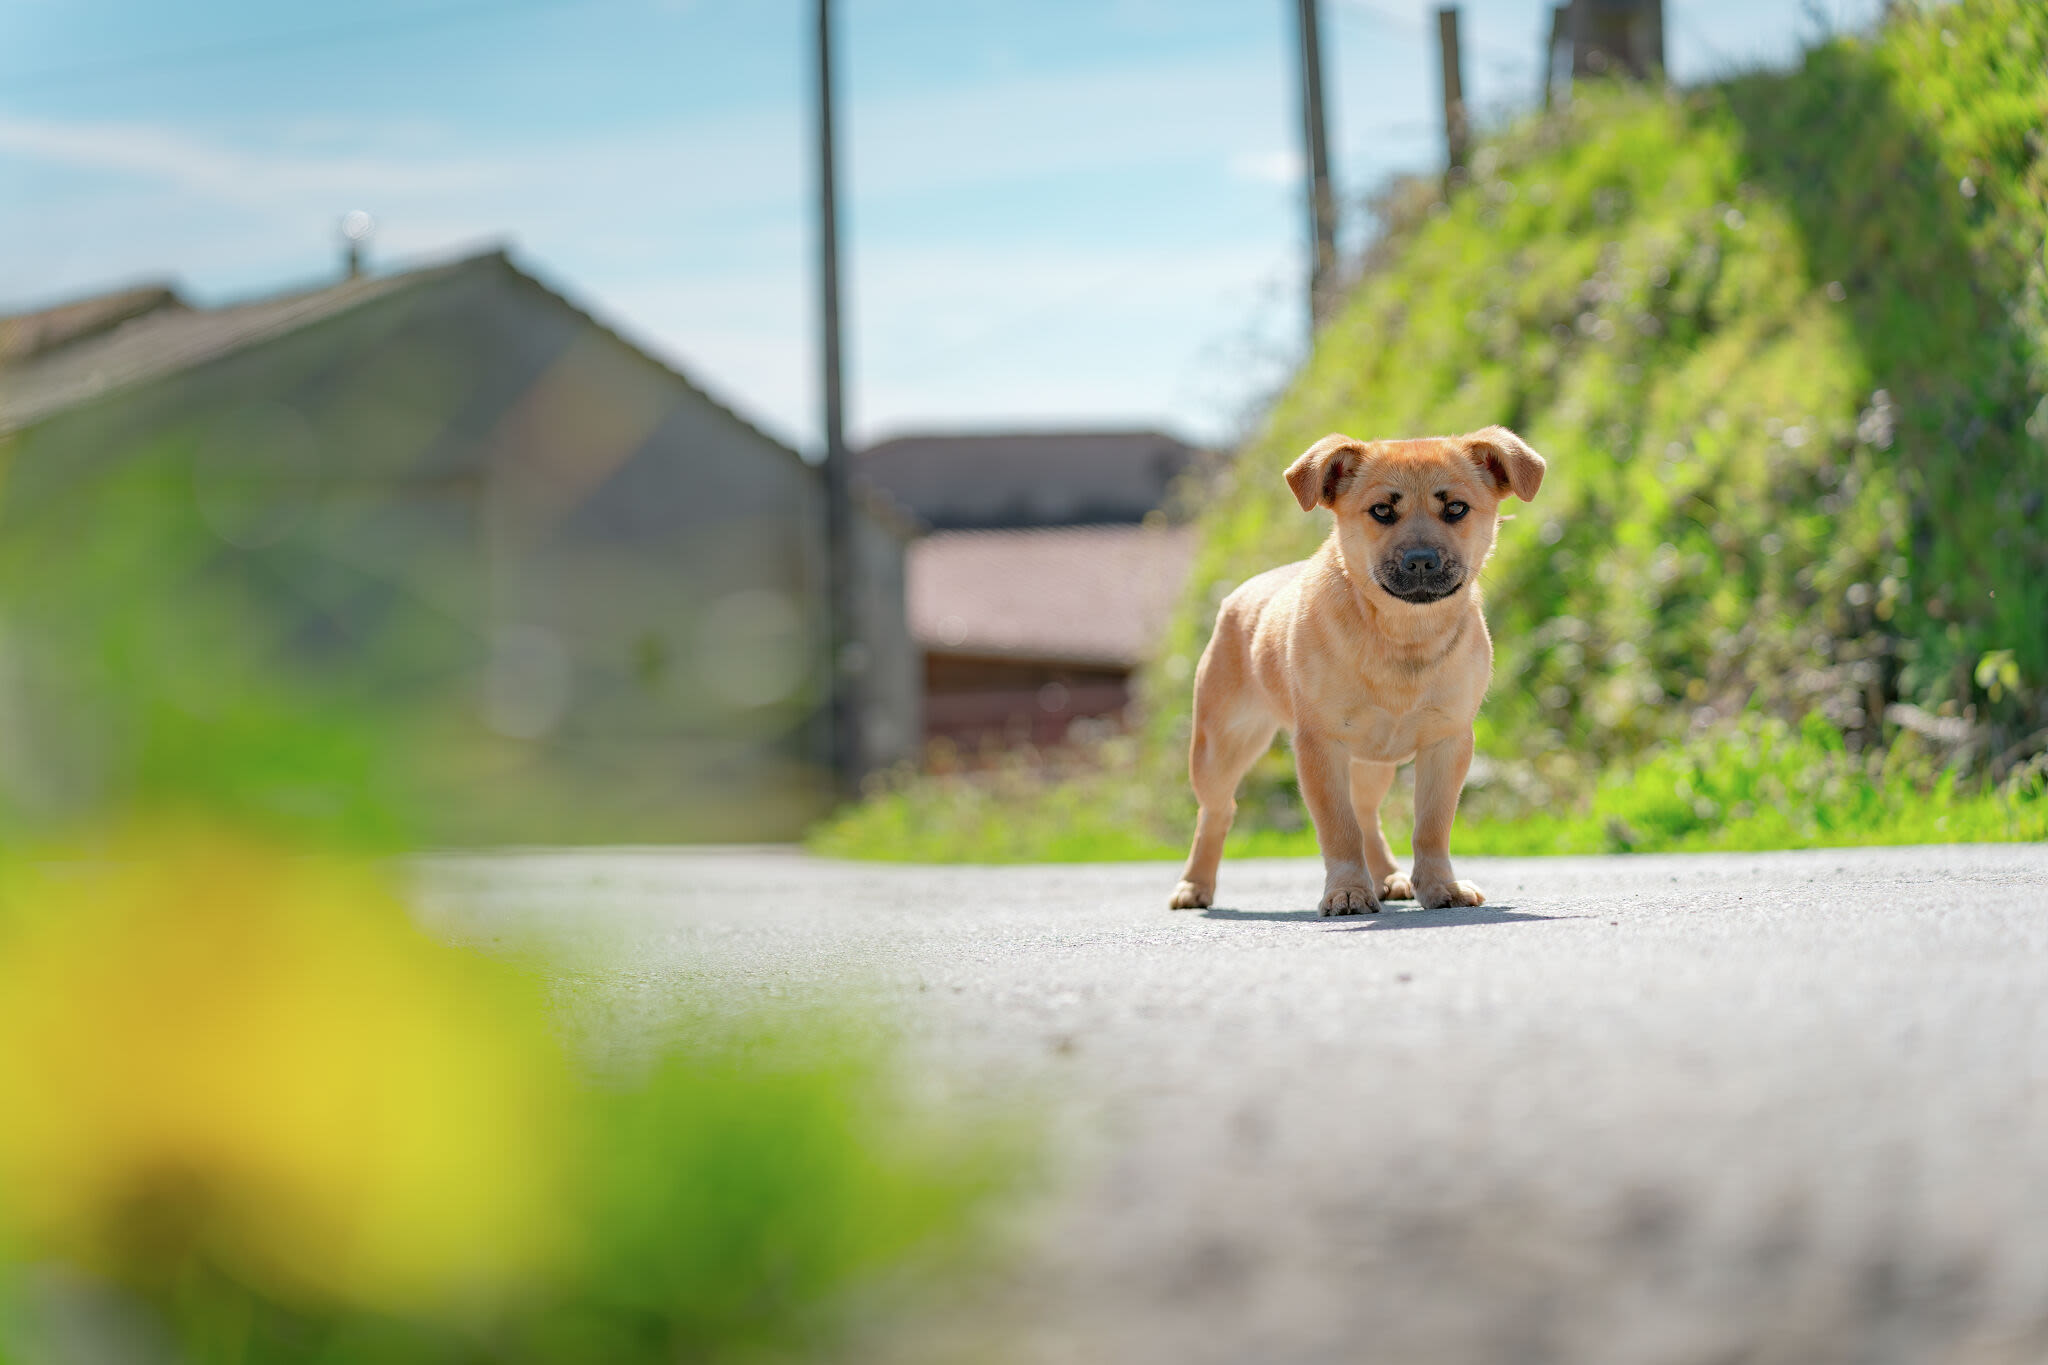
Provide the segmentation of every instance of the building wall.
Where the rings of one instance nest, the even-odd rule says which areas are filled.
[[[792,453],[504,265],[482,261],[443,280],[400,292],[165,381],[63,415],[14,438],[0,529],[91,524],[121,487],[150,488],[178,566],[165,572],[231,606],[255,652],[303,675],[331,701],[380,707],[428,808],[429,834],[445,840],[790,838],[833,798],[824,763],[821,478]],[[905,718],[902,675],[916,673],[901,620],[901,540],[870,525],[863,543],[884,724],[915,736],[914,686]]]
[[[1132,698],[1129,671],[1115,666],[1095,666],[1048,660],[958,654],[932,650],[924,655],[925,721],[927,736],[966,751],[1020,744],[1051,745],[1066,740],[1075,721],[1091,719],[1121,720]]]
[[[822,810],[831,793],[820,711],[823,696],[822,521],[815,473],[786,449],[710,402],[635,351],[532,289],[512,288],[492,297],[489,331],[538,341],[527,378],[484,440],[482,459],[490,471],[485,522],[493,630],[501,637],[487,669],[501,710],[485,719],[510,736],[545,727],[533,740],[619,803],[671,821],[693,838],[787,837]],[[572,661],[565,697],[557,697],[550,658],[556,652]]]

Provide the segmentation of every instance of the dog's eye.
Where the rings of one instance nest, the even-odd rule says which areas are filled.
[[[1389,503],[1380,503],[1372,506],[1369,510],[1373,518],[1382,524],[1391,525],[1397,520],[1394,508]]]
[[[1444,510],[1444,519],[1448,522],[1455,522],[1463,518],[1469,510],[1468,505],[1461,501],[1453,501],[1446,504]]]

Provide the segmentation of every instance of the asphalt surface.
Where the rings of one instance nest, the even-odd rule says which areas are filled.
[[[1168,912],[1175,870],[1165,865],[943,868],[840,864],[779,852],[544,854],[428,861],[427,912],[445,934],[483,941],[539,929],[560,945],[592,1033],[631,1047],[709,983],[759,999],[860,998],[900,1018],[920,1067],[1042,1114],[1059,1178],[1020,1214],[1014,1258],[971,1308],[930,1326],[930,1355],[1027,1362],[1590,1362],[1600,1364],[2048,1361],[2048,845],[1771,854],[1460,861],[1490,898],[1484,908],[1318,918],[1319,868],[1305,861],[1225,862],[1215,910]]]

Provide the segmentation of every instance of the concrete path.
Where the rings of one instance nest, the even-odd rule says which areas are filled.
[[[446,933],[486,940],[537,926],[585,945],[579,968],[609,1013],[588,1022],[621,1038],[652,1027],[707,980],[765,997],[860,996],[896,1011],[931,1067],[1044,1112],[1065,1177],[1032,1214],[1016,1269],[967,1326],[1001,1347],[975,1358],[1037,1362],[1593,1362],[1602,1364],[2048,1361],[2048,845],[1772,854],[1460,861],[1491,898],[1484,909],[1317,918],[1318,868],[1304,861],[1226,862],[1216,910],[1166,911],[1175,870],[1162,864],[961,869],[835,864],[780,852],[544,854],[428,862],[428,907]]]

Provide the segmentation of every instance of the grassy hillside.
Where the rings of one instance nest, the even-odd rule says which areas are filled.
[[[1699,795],[1700,831],[1646,834],[1617,813],[1632,791],[1669,797],[1674,763],[1757,775],[1808,747],[1811,768],[1907,802],[1881,825],[1895,838],[1942,838],[1955,831],[1913,818],[1906,792],[1953,801],[2004,782],[2005,815],[1971,827],[1982,837],[2041,837],[2040,818],[2011,814],[2039,782],[2025,767],[2048,717],[2048,286],[2041,253],[2048,228],[2048,10],[2019,0],[1967,0],[1899,13],[1879,35],[1819,46],[1796,72],[1755,75],[1696,90],[1584,89],[1568,111],[1525,121],[1487,142],[1465,187],[1396,212],[1354,294],[1268,422],[1202,504],[1202,551],[1187,602],[1145,684],[1148,726],[1121,779],[1149,791],[1161,838],[1185,814],[1171,788],[1185,743],[1189,678],[1219,597],[1251,572],[1304,554],[1327,532],[1326,514],[1301,515],[1279,473],[1325,431],[1392,437],[1510,424],[1551,460],[1543,495],[1506,527],[1485,584],[1499,662],[1478,738],[1488,764],[1468,803],[1480,822],[1563,808],[1577,823],[1549,847],[1775,840],[1734,830],[1719,799]],[[1775,842],[1814,842],[1819,797],[1792,774],[1758,790],[1762,805],[1793,808]],[[929,825],[964,793],[911,787],[854,820]],[[1254,775],[1251,818],[1295,819],[1283,755]],[[1070,782],[1007,800],[1012,823],[1050,828],[1046,792],[1086,805]],[[1855,821],[1826,841],[1857,842]]]
[[[1802,71],[1683,93],[1584,96],[1567,115],[1522,126],[1485,149],[1471,184],[1392,243],[1206,512],[1199,580],[1151,692],[1164,729],[1184,714],[1185,672],[1219,592],[1260,567],[1305,553],[1327,527],[1299,513],[1277,472],[1325,430],[1405,436],[1507,422],[1550,456],[1552,481],[1508,529],[1486,582],[1500,660],[1481,748],[1591,751],[1613,760],[1692,725],[1698,707],[1730,715],[1755,698],[1822,712],[1856,739],[1877,740],[1883,700],[1903,698],[2012,727],[2040,725],[2039,685],[2048,669],[2048,461],[2030,428],[2045,387],[2041,240],[2048,217],[2036,130],[2048,125],[2048,9],[1989,0],[1902,21],[1874,45],[1841,40],[1811,54]],[[1979,663],[2010,650],[2018,681],[1976,683]]]

